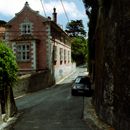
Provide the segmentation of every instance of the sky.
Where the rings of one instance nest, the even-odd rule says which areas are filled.
[[[69,23],[72,20],[83,20],[83,24],[85,28],[86,31],[88,31],[87,25],[88,21],[88,19],[85,13],[85,8],[83,4],[82,0],[62,0],[64,8],[65,8],[68,19],[67,18],[66,16],[60,0],[42,0],[43,6],[42,8],[41,0],[0,0],[0,20],[3,20],[7,22],[12,19],[15,15],[15,13],[17,13],[21,11],[24,6],[25,2],[27,1],[29,5],[33,10],[38,11],[39,11],[40,15],[45,16],[43,17],[48,17],[48,16],[52,17],[53,10],[54,6],[56,8],[57,16],[57,23],[65,29],[66,25],[68,22],[69,19]],[[44,10],[43,8],[44,6]]]

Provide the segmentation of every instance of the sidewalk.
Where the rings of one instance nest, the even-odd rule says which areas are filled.
[[[92,102],[92,97],[84,97],[84,118],[87,124],[88,125],[94,130],[116,130],[101,120],[99,118],[96,114],[94,107],[91,102]]]
[[[19,114],[18,113],[15,117],[9,118],[7,122],[4,122],[0,121],[0,130],[5,130],[5,128],[8,128],[11,124],[15,123],[15,122],[18,118]]]

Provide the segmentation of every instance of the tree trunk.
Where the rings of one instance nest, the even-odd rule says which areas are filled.
[[[4,96],[5,98],[4,94],[4,90],[2,88],[0,91],[0,101],[1,107],[0,105],[1,109],[1,113],[4,114],[5,114],[5,100]]]
[[[17,113],[17,109],[14,98],[13,93],[12,87],[8,86],[5,88],[4,95],[5,93],[5,116],[4,121],[6,121],[11,117],[12,117]]]
[[[3,119],[2,120],[2,115],[5,114],[5,105],[4,94],[4,90],[2,89],[0,89],[0,123],[1,123]]]
[[[2,112],[1,108],[2,108],[0,103],[0,125],[2,122]]]

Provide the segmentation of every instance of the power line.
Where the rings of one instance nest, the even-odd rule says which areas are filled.
[[[45,17],[46,15],[46,14],[44,6],[42,0],[40,0],[44,13]]]
[[[62,0],[60,0],[61,3],[65,14],[68,21],[69,23],[69,19],[66,11],[63,3]]]

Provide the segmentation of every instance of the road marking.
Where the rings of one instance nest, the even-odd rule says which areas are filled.
[[[28,94],[24,94],[20,96],[19,96],[13,99],[18,99],[23,97]]]

